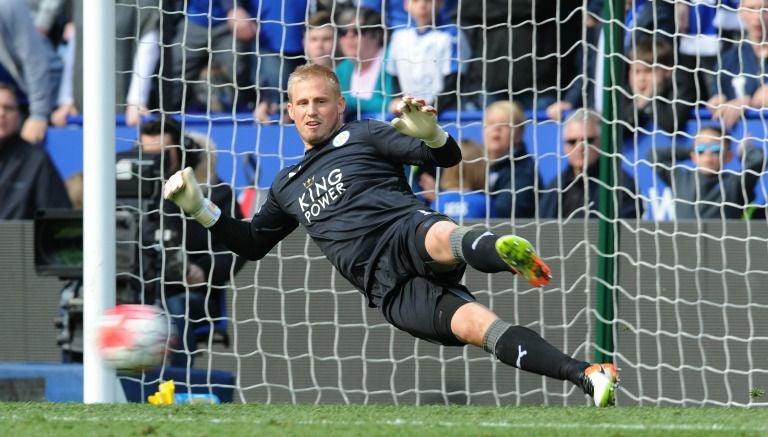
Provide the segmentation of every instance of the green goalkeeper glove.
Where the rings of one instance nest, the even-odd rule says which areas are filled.
[[[438,148],[444,146],[448,137],[447,133],[443,131],[437,123],[437,112],[435,108],[429,105],[422,99],[416,99],[410,96],[405,96],[396,108],[402,115],[393,119],[391,124],[402,133],[409,136],[420,139],[428,146],[432,148]]]
[[[163,194],[165,199],[172,201],[204,227],[208,228],[214,225],[220,217],[221,213],[220,209],[208,199],[204,198],[202,191],[196,180],[194,173],[190,166],[173,174],[165,184]]]

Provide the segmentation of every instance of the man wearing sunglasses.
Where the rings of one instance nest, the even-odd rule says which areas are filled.
[[[574,218],[596,218],[599,207],[599,190],[600,126],[601,120],[599,115],[593,111],[582,108],[573,113],[565,122],[562,135],[563,139],[563,147],[562,152],[566,157],[568,164],[564,170],[548,184],[546,189],[541,192],[540,217],[569,219]],[[612,189],[616,193],[612,196],[617,202],[615,208],[618,218],[637,218],[642,215],[640,199],[636,194],[633,178],[622,169],[617,176],[618,187]]]
[[[733,159],[730,136],[717,126],[703,126],[696,135],[693,147],[674,147],[649,150],[648,160],[653,163],[657,174],[672,190],[675,200],[675,219],[707,219],[740,218],[744,215],[745,207],[754,200],[756,183],[765,168],[764,153],[762,149],[743,141],[738,149],[739,160],[742,164],[742,171],[729,171],[722,168]],[[680,165],[685,159],[690,159],[695,167]]]

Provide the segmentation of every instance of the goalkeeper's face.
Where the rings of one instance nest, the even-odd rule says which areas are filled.
[[[345,106],[345,100],[330,83],[327,79],[320,77],[309,77],[292,84],[290,92],[291,99],[288,105],[288,111],[290,118],[294,121],[299,134],[303,141],[306,149],[325,142],[341,127]]]

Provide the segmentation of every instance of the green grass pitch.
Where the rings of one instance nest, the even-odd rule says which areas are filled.
[[[601,410],[587,407],[513,407],[423,406],[269,405],[257,404],[152,406],[147,404],[96,405],[50,403],[0,403],[0,436],[214,436],[218,437],[290,435],[295,436],[319,436],[334,435],[357,436],[453,436],[530,435],[605,436],[648,435],[658,436],[679,435],[695,436],[714,435],[768,436],[768,408],[725,408],[619,407]]]

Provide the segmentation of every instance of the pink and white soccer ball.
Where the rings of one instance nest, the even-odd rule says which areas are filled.
[[[118,370],[138,370],[163,364],[171,334],[168,321],[158,307],[151,305],[129,304],[122,304],[106,310],[99,321],[98,332],[98,345],[101,356],[107,364]]]

